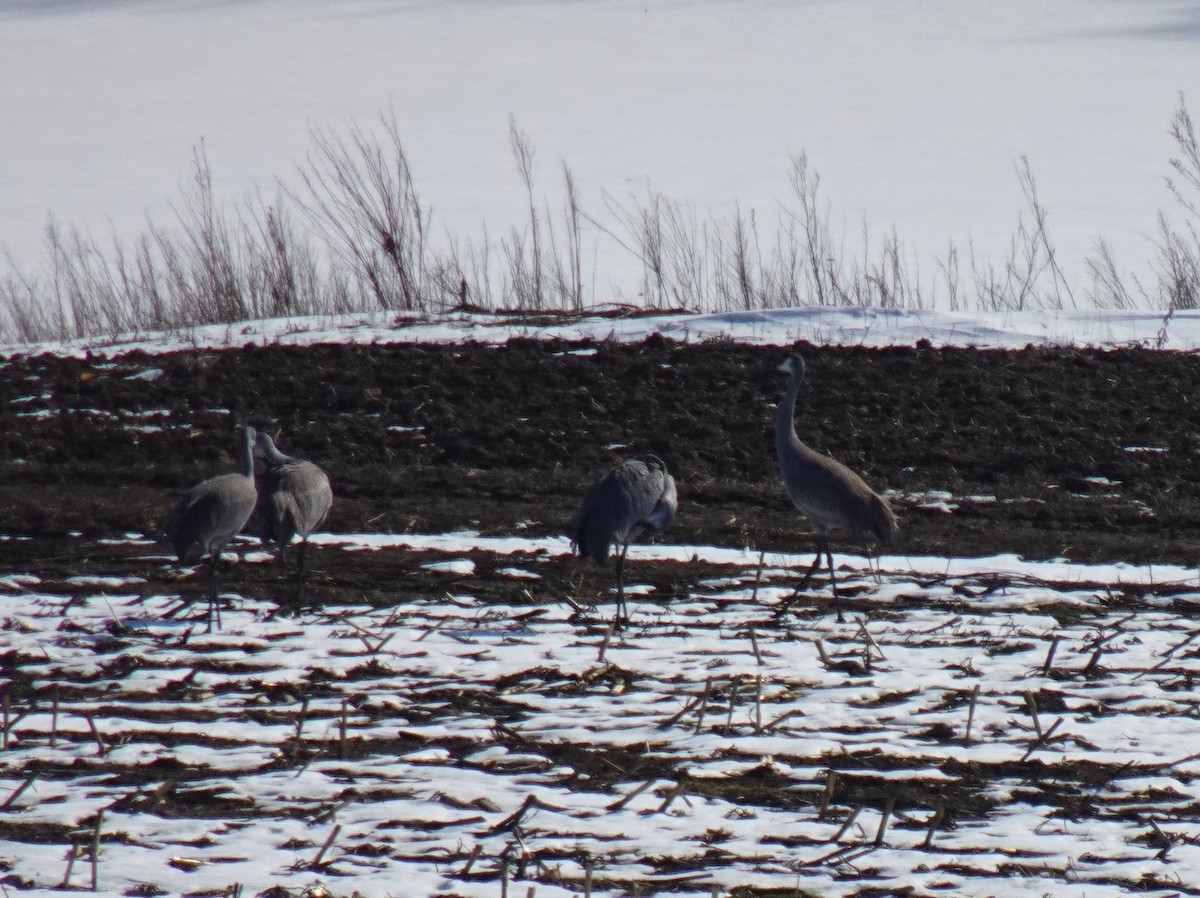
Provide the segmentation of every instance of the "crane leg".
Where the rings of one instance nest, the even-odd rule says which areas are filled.
[[[614,620],[614,627],[619,629],[624,623],[628,622],[628,618],[624,595],[624,572],[625,560],[629,544],[626,542],[616,560],[617,598],[617,605],[616,616]]]
[[[791,605],[803,590],[807,588],[814,574],[819,571],[823,559],[827,561],[830,570],[832,583],[833,571],[828,539],[825,535],[817,535],[815,556],[806,573],[791,595],[778,606],[775,613],[777,617],[781,617],[790,609]],[[834,593],[836,598],[836,584],[834,584]]]
[[[838,623],[844,623],[844,614],[837,587],[836,578],[833,561],[827,537],[824,540],[824,551],[830,574],[833,597],[833,606],[836,611]]]
[[[838,598],[838,594],[833,561],[827,537],[822,540],[824,553],[831,579],[831,586],[833,593],[835,599]],[[821,551],[819,548],[818,553],[818,559],[819,561]]]
[[[221,551],[219,547],[210,554],[209,567],[209,603],[207,625],[207,631],[211,632],[213,628],[213,622],[215,617],[217,628],[221,629],[220,611],[217,601],[217,567]]]
[[[792,598],[794,598],[804,589],[808,586],[814,574],[819,570],[822,560],[822,555],[823,547],[827,549],[827,543],[822,539],[818,537],[816,554],[813,561],[805,575],[793,593]]]
[[[304,574],[304,566],[306,554],[307,542],[307,536],[304,536],[297,551],[297,572],[298,580],[303,584]]]
[[[292,591],[292,597],[294,601],[299,601],[304,591],[305,583],[305,563],[307,543],[307,538],[305,535],[302,539],[296,551],[296,559],[295,580]],[[289,575],[285,572],[285,578]]]

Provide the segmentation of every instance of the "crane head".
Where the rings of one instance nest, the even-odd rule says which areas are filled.
[[[799,380],[803,379],[805,372],[805,364],[802,357],[797,353],[790,353],[777,368],[790,376],[796,377]]]
[[[641,461],[645,463],[648,469],[661,471],[664,475],[667,471],[666,464],[657,455],[649,454],[641,457]]]

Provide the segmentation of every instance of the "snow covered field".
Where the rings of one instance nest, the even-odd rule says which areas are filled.
[[[328,534],[320,542],[347,551],[412,552],[445,586],[424,600],[400,607],[346,606],[280,617],[273,602],[233,593],[219,633],[182,621],[178,600],[126,575],[49,580],[20,570],[2,578],[8,678],[1,779],[0,852],[9,885],[49,890],[91,884],[90,846],[99,822],[98,887],[102,894],[223,894],[236,882],[249,895],[277,886],[319,894],[497,896],[505,878],[511,895],[731,894],[1180,895],[1199,891],[1196,624],[1200,587],[1195,569],[1024,563],[1013,559],[838,558],[856,610],[839,625],[818,593],[781,621],[773,613],[805,559],[670,544],[631,551],[633,583],[658,564],[675,563],[694,574],[678,595],[635,585],[628,631],[605,632],[612,605],[581,609],[539,588],[539,567],[569,551],[565,540],[482,539],[469,534],[394,538]],[[509,605],[464,585],[484,555],[503,559],[494,576],[526,582],[528,603]],[[149,571],[170,563],[133,535],[122,546]]]
[[[253,549],[225,573],[228,605],[214,634],[189,619],[200,576],[175,580],[176,565],[140,533],[67,549],[84,567],[55,563],[42,536],[37,561],[0,574],[4,699],[0,740],[0,876],[7,888],[47,892],[96,885],[103,895],[202,894],[412,895],[565,895],[980,895],[1161,896],[1200,893],[1198,695],[1200,572],[1193,567],[1024,561],[1016,557],[836,556],[851,611],[839,624],[820,583],[782,617],[775,613],[809,559],[709,545],[649,545],[631,551],[632,627],[609,634],[612,606],[581,580],[546,575],[570,551],[564,538],[485,537],[469,533],[317,534],[321,552],[345,553],[363,574],[363,599],[283,614],[266,555]],[[768,314],[574,320],[547,326],[468,315],[417,326],[380,317],[264,322],[103,345],[8,348],[78,355],[284,342],[493,341],[532,336],[641,340],[649,334],[782,345],[797,340],[1018,347],[1028,343],[1155,344],[1160,316],[1028,314],[1000,317],[787,310]],[[1188,312],[1170,321],[1168,345],[1196,349],[1200,319]],[[163,373],[148,360],[131,376],[152,381]]]
[[[973,347],[983,349],[1020,349],[1030,346],[1079,346],[1111,349],[1137,347],[1190,351],[1200,350],[1200,311],[1174,313],[1095,311],[1039,311],[966,314],[849,308],[803,308],[708,314],[674,314],[631,317],[565,316],[557,321],[534,315],[454,314],[431,320],[384,314],[279,318],[123,336],[108,341],[93,339],[35,344],[0,344],[0,358],[40,354],[113,356],[136,351],[150,354],[259,345],[289,345],[483,342],[500,343],[512,339],[608,340],[637,342],[656,334],[678,341],[730,340],[751,345],[789,346],[799,341],[838,346],[910,346],[924,340],[934,346]]]
[[[854,611],[838,624],[819,586],[782,619],[774,613],[808,559],[706,545],[646,545],[631,552],[633,627],[608,635],[609,603],[592,609],[586,592],[545,588],[544,570],[569,552],[563,538],[482,538],[470,533],[326,534],[313,541],[420,578],[418,592],[282,615],[272,588],[244,589],[238,583],[268,556],[253,551],[227,575],[229,605],[215,634],[185,620],[199,579],[176,583],[171,560],[138,534],[97,544],[86,569],[55,575],[34,564],[0,575],[0,645],[5,653],[0,790],[0,875],[10,888],[88,887],[94,873],[101,894],[261,894],[463,895],[563,895],[880,895],[1172,895],[1200,893],[1197,649],[1200,570],[1175,566],[1091,565],[984,558],[836,556]],[[502,341],[518,337],[641,340],[650,335],[785,345],[796,339],[870,345],[931,343],[1011,348],[1032,344],[1156,345],[1161,315],[1029,313],[1001,316],[784,309],[776,313],[569,320],[556,325],[465,315],[419,325],[382,316],[270,321],[135,338],[126,343],[8,347],[5,351],[82,355],[278,343]],[[1169,321],[1167,347],[1200,348],[1200,316],[1183,312]],[[152,380],[163,373],[148,361],[129,377]]]

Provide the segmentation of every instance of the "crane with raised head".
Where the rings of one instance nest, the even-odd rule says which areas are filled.
[[[253,454],[256,431],[250,427],[244,427],[240,472],[220,475],[207,479],[189,489],[172,508],[162,525],[161,532],[181,563],[194,563],[207,556],[209,560],[209,602],[208,625],[211,631],[214,612],[220,625],[217,597],[217,566],[222,549],[244,528],[255,507],[257,496],[254,474]]]
[[[869,536],[886,545],[896,536],[898,527],[895,515],[887,501],[871,489],[860,476],[838,461],[809,447],[798,438],[794,423],[794,413],[798,393],[805,376],[805,363],[799,354],[791,353],[778,368],[789,375],[787,388],[777,410],[775,444],[781,477],[786,490],[794,505],[805,514],[816,532],[816,556],[807,573],[792,595],[793,600],[820,568],[823,555],[828,565],[834,599],[839,598],[828,533],[835,529],[857,537]],[[785,612],[791,599],[780,610]],[[838,617],[843,618],[839,606]]]
[[[652,455],[641,458],[622,461],[611,469],[590,487],[570,524],[569,533],[573,549],[580,555],[604,564],[614,546],[621,547],[616,559],[617,611],[614,624],[618,626],[627,620],[624,592],[624,565],[630,542],[639,530],[663,530],[674,521],[678,505],[676,484],[662,460]]]

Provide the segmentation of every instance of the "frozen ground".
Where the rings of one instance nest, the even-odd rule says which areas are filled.
[[[20,454],[1,460],[0,582],[0,884],[13,895],[92,887],[103,895],[458,895],[615,896],[956,895],[1172,896],[1200,893],[1198,665],[1200,591],[1193,497],[1195,355],[1149,352],[810,349],[813,398],[801,419],[839,457],[862,451],[902,514],[904,551],[872,560],[836,546],[845,617],[840,623],[822,579],[779,614],[809,556],[737,549],[807,542],[776,481],[767,437],[780,353],[720,338],[775,346],[820,331],[852,344],[1061,341],[1117,346],[1153,341],[1156,316],[1011,316],[1007,330],[983,319],[836,312],[568,321],[553,326],[465,317],[411,329],[392,320],[267,322],[105,347],[39,347],[63,356],[6,359],[0,380],[7,437]],[[252,541],[229,555],[220,628],[204,633],[201,570],[181,570],[144,533],[173,493],[225,466],[233,422],[285,422],[288,440],[332,469],[339,492],[332,531],[313,538],[310,605],[301,605]],[[666,543],[633,548],[630,566],[632,627],[612,634],[608,572],[570,560],[560,524],[602,462],[660,432],[686,503]],[[1076,551],[1101,534],[1110,564],[953,557],[1021,535],[1034,551]],[[180,352],[180,348],[333,341],[363,345]],[[1171,321],[1172,340],[1195,347],[1194,316]],[[1127,564],[1133,550],[1176,564]],[[556,334],[591,344],[512,339]],[[1087,461],[1064,477],[1064,453]],[[643,340],[656,331],[695,341]]]
[[[1089,286],[1083,262],[1099,237],[1109,240],[1123,265],[1145,277],[1158,211],[1174,207],[1163,183],[1173,146],[1166,130],[1181,95],[1198,96],[1195,6],[1175,0],[1023,0],[987,5],[938,0],[880,4],[866,0],[675,2],[489,0],[483,3],[400,0],[259,0],[214,4],[140,0],[0,0],[0,121],[5,122],[0,184],[6,207],[0,237],[22,269],[32,266],[47,217],[131,238],[149,213],[161,220],[190,170],[192,148],[204,139],[222,194],[232,198],[291,174],[310,146],[307,128],[370,119],[387,106],[395,109],[422,197],[435,211],[435,230],[478,240],[485,221],[494,239],[525,220],[524,196],[507,146],[510,115],[527,133],[537,153],[538,194],[559,195],[561,159],[574,170],[586,209],[604,219],[603,192],[622,201],[650,186],[709,215],[755,210],[760,223],[773,222],[794,153],[807,152],[851,246],[867,221],[877,242],[894,225],[928,286],[951,240],[966,254],[969,240],[985,263],[1002,265],[1023,204],[1013,168],[1020,156],[1029,157],[1062,264],[1079,293]],[[594,286],[599,301],[637,293],[629,259],[600,239]]]
[[[569,550],[563,539],[485,539],[468,533],[409,537],[322,534],[323,547],[437,571],[443,585],[420,600],[387,607],[351,603],[287,616],[254,592],[228,593],[220,631],[205,635],[164,579],[169,561],[136,535],[108,543],[147,576],[51,578],[20,570],[2,579],[6,677],[0,800],[0,860],[9,889],[89,887],[98,818],[100,894],[219,894],[237,882],[248,895],[276,886],[367,895],[496,895],[507,877],[511,894],[600,895],[1176,895],[1199,893],[1196,625],[1200,588],[1195,569],[896,557],[839,559],[852,610],[837,624],[823,589],[804,594],[788,616],[774,614],[806,558],[667,544],[631,552],[634,590],[631,628],[608,634],[609,606],[543,591],[538,573]],[[484,556],[497,556],[496,585],[526,584],[517,605],[463,579]]]

